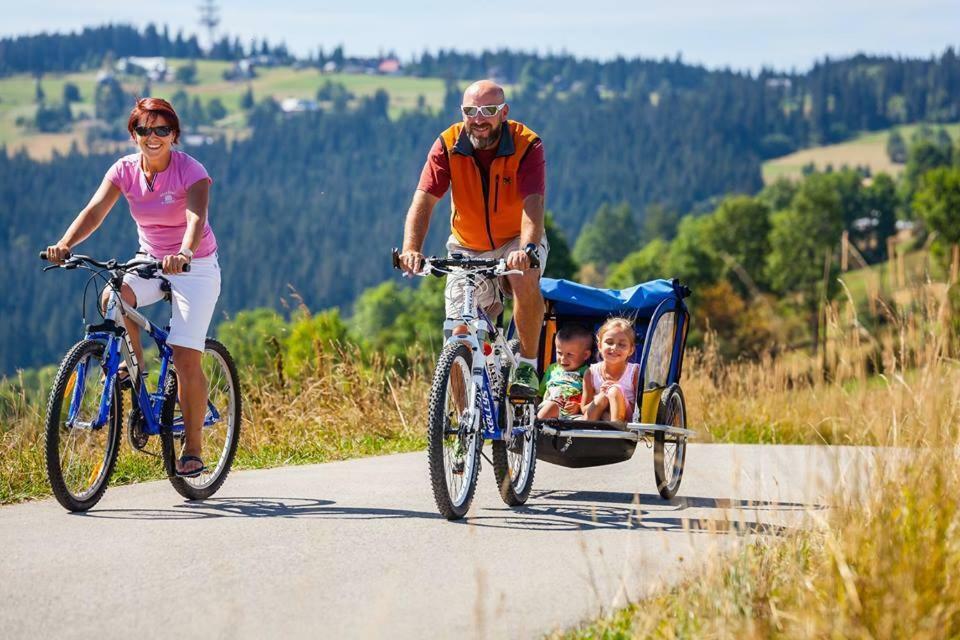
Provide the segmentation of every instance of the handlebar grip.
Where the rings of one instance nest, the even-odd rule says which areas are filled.
[[[43,251],[39,253],[39,258],[42,260],[47,260],[47,251]],[[71,253],[69,251],[65,257],[65,259],[69,259],[71,257]]]
[[[396,248],[392,248],[392,265],[393,269],[401,269],[400,260],[400,251]]]
[[[191,265],[189,264],[187,264],[183,266],[182,272],[186,273],[191,271]]]
[[[530,264],[530,269],[537,269],[541,266],[538,253],[536,247],[527,247],[524,251],[528,257]]]

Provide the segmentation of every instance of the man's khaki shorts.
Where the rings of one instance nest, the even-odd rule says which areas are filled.
[[[510,289],[506,277],[495,279],[485,279],[476,290],[477,306],[491,316],[499,315],[502,310],[502,295],[510,296]],[[464,299],[464,276],[451,274],[447,276],[445,288],[445,310],[447,319],[458,319],[462,317],[462,307]],[[518,238],[492,251],[480,252],[465,248],[458,243],[455,237],[451,235],[446,245],[448,254],[461,253],[470,257],[484,259],[497,259],[504,258],[510,253],[520,249],[520,239]],[[549,250],[549,245],[545,235],[538,248],[538,255],[541,263],[540,270],[542,274],[546,266]]]

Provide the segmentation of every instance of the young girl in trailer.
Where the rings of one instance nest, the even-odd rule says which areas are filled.
[[[635,332],[631,323],[623,318],[610,318],[602,325],[597,334],[598,347],[601,361],[590,366],[588,372],[584,377],[582,408],[585,420],[594,420],[627,421],[632,417],[636,396],[639,374],[639,364],[627,362],[635,351],[636,343]]]

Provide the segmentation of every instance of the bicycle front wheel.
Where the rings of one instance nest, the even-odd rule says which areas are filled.
[[[479,451],[483,441],[478,432],[478,415],[470,406],[469,387],[471,383],[472,353],[469,347],[462,343],[453,342],[445,345],[438,360],[430,394],[428,424],[428,456],[430,477],[435,501],[439,512],[449,520],[461,519],[468,511],[476,486],[479,469]]]
[[[171,376],[166,392],[162,415],[161,438],[165,470],[174,488],[187,499],[198,500],[209,498],[221,487],[229,472],[235,456],[240,436],[241,406],[241,391],[236,366],[231,355],[225,346],[218,341],[207,338],[200,364],[207,384],[207,408],[202,429],[202,450],[206,468],[198,477],[184,478],[176,475],[176,462],[182,453],[185,440],[182,414],[179,408],[177,387],[175,374]]]
[[[122,397],[116,381],[112,389],[106,389],[105,345],[100,341],[84,340],[75,345],[64,358],[58,370],[48,402],[45,429],[45,452],[48,477],[54,494],[62,506],[71,511],[86,511],[99,501],[107,487],[119,452],[122,409]],[[105,420],[101,420],[101,406],[106,406]]]

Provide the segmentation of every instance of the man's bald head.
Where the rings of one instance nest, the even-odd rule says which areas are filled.
[[[500,104],[505,102],[505,94],[503,88],[491,80],[480,80],[468,86],[464,92],[463,101],[463,105],[476,105]]]
[[[503,88],[491,80],[481,80],[472,84],[465,90],[462,103],[464,107],[498,106],[503,105],[502,109],[497,110],[493,115],[486,116],[478,110],[473,116],[463,115],[468,136],[475,149],[487,149],[492,147],[499,141],[503,126],[508,116],[509,107],[505,105],[505,96]]]

